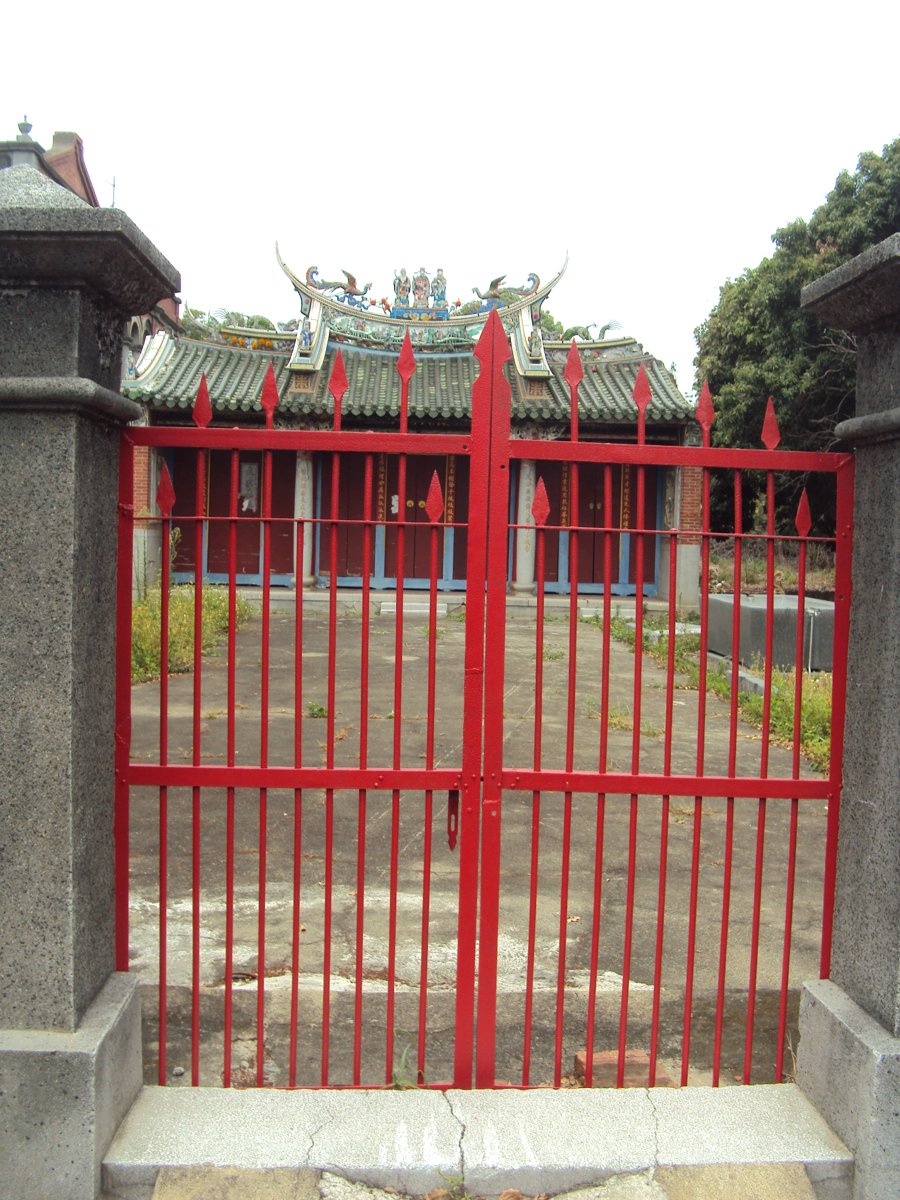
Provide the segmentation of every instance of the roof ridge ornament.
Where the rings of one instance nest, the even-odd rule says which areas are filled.
[[[505,328],[511,332],[522,311],[530,312],[533,326],[538,323],[541,303],[564,275],[568,262],[568,254],[561,269],[543,286],[538,275],[532,273],[523,287],[503,287],[501,297],[491,297],[482,305],[447,299],[451,295],[443,268],[439,266],[433,276],[422,266],[412,275],[402,266],[394,276],[392,301],[386,295],[377,301],[372,298],[370,283],[360,290],[353,275],[345,270],[346,282],[320,278],[317,267],[311,267],[299,278],[282,259],[276,243],[276,259],[300,297],[303,316],[309,318],[305,332],[301,329],[290,364],[292,370],[309,370],[320,359],[329,336],[348,344],[397,351],[408,328],[415,347],[449,352],[471,350],[491,311],[499,308]],[[506,276],[500,276],[491,283],[502,283]]]

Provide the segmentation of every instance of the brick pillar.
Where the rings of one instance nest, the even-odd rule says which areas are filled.
[[[801,306],[858,337],[856,417],[837,426],[836,436],[855,450],[856,470],[852,599],[845,745],[831,979],[805,985],[801,1011],[798,1083],[856,1156],[854,1200],[893,1200],[900,1192],[900,794],[900,394],[900,233],[895,235],[804,289]]]
[[[679,532],[676,555],[676,606],[682,610],[693,610],[699,607],[700,550],[702,480],[702,469],[697,467],[683,466],[678,468],[667,468],[661,475],[665,489],[663,524],[665,530],[677,528]],[[671,546],[669,537],[663,537],[660,546],[659,593],[660,599],[669,599],[669,560]],[[700,429],[693,421],[684,431],[684,445],[700,445]]]
[[[1,1191],[20,1200],[90,1200],[99,1194],[101,1157],[142,1083],[139,1008],[134,981],[113,970],[113,752],[116,510],[119,429],[140,411],[118,391],[124,320],[179,287],[178,275],[122,212],[93,208],[26,165],[0,171],[0,605],[0,656],[4,693],[0,718],[0,1159],[4,1164]]]

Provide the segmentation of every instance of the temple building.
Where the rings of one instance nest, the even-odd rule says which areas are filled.
[[[123,383],[124,394],[143,404],[149,424],[187,424],[202,375],[206,377],[215,423],[261,424],[261,385],[271,362],[279,394],[276,428],[330,428],[333,403],[328,385],[337,352],[341,351],[349,385],[341,406],[344,429],[396,429],[401,391],[396,361],[408,332],[417,360],[410,388],[409,431],[455,432],[468,430],[472,388],[479,367],[472,350],[491,309],[498,309],[513,352],[505,368],[512,392],[513,436],[547,440],[568,437],[570,394],[564,375],[570,343],[548,339],[541,325],[541,307],[566,268],[543,285],[535,274],[518,288],[497,277],[469,303],[451,301],[444,269],[395,272],[391,297],[378,300],[348,272],[342,281],[320,279],[315,266],[300,277],[278,258],[299,297],[300,315],[288,331],[225,329],[215,341],[195,340],[161,328],[149,339]],[[693,442],[698,431],[692,404],[681,394],[671,373],[632,337],[586,338],[577,343],[584,370],[579,399],[580,439],[608,442],[636,440],[636,407],[631,396],[639,368],[645,367],[653,396],[647,418],[647,442],[676,445]],[[273,524],[271,584],[291,588],[324,586],[334,572],[341,587],[362,586],[362,525],[343,525],[335,562],[315,520],[331,512],[329,456],[277,450],[273,456],[272,517],[309,518],[301,563],[297,562],[290,524]],[[428,586],[426,491],[435,470],[442,484],[447,522],[464,521],[468,503],[468,457],[408,457],[406,491],[407,521],[412,524],[405,553],[404,587]],[[643,529],[696,531],[699,517],[699,480],[690,469],[646,467]],[[375,531],[371,586],[383,590],[396,586],[397,461],[380,454],[374,483]],[[544,480],[551,506],[549,526],[567,524],[571,484],[565,462],[522,460],[511,482],[511,524],[531,525],[530,508],[538,475]],[[619,528],[614,545],[613,594],[627,595],[635,592],[634,529],[638,522],[634,470],[614,468],[612,524]],[[446,591],[465,589],[466,530],[447,527],[444,532],[439,587]],[[511,589],[525,594],[534,590],[533,540],[520,531],[510,539],[508,569]],[[579,474],[580,526],[602,528],[602,468],[584,465]],[[223,583],[228,576],[226,523],[209,522],[202,567],[206,580]],[[602,591],[602,536],[580,535],[578,591]],[[241,522],[238,583],[262,583],[260,526]],[[690,607],[697,593],[698,539],[681,536],[677,571],[679,603]],[[569,591],[568,533],[547,539],[546,590]],[[240,451],[241,507],[246,515],[260,511],[261,454]],[[644,538],[646,595],[665,594],[667,538]],[[229,455],[211,453],[207,509],[210,516],[227,516]],[[193,452],[171,450],[167,461],[177,495],[190,510],[195,488]],[[352,521],[363,517],[362,473],[343,473],[339,516]],[[182,536],[175,561],[176,577],[192,578],[194,538]],[[151,512],[155,470],[152,463],[135,509]]]
[[[186,336],[176,297],[163,300],[151,313],[134,315],[125,324],[122,364],[123,393],[141,403],[149,424],[187,424],[202,375],[207,381],[215,420],[233,425],[263,423],[260,394],[268,365],[273,364],[279,394],[276,427],[330,428],[333,406],[327,383],[340,350],[350,385],[342,403],[344,428],[396,429],[401,389],[396,360],[408,332],[417,358],[410,391],[409,430],[454,433],[469,428],[472,386],[479,370],[473,348],[491,310],[498,308],[513,352],[505,371],[512,390],[512,435],[547,441],[568,436],[570,399],[564,374],[570,343],[550,339],[541,324],[541,309],[566,267],[543,285],[535,274],[516,287],[500,276],[456,294],[477,297],[465,303],[453,299],[443,268],[397,269],[388,295],[379,298],[345,271],[343,280],[322,280],[315,266],[298,276],[277,256],[299,299],[299,316],[284,331],[231,329],[208,341]],[[694,411],[665,366],[631,337],[592,337],[582,328],[578,348],[584,370],[579,402],[580,438],[602,442],[636,440],[635,378],[643,364],[653,396],[647,415],[647,442],[674,445],[699,441]],[[439,586],[448,591],[465,589],[466,533],[451,522],[465,520],[468,503],[468,457],[408,456],[406,587],[427,585],[425,493],[437,469],[446,507]],[[646,467],[644,529],[679,529],[677,573],[679,604],[694,606],[699,572],[700,477],[696,469]],[[334,570],[342,587],[362,586],[362,526],[343,525],[335,562],[315,520],[306,525],[302,562],[297,562],[289,524],[273,525],[272,584],[310,588],[328,583]],[[34,140],[26,117],[13,140],[0,142],[0,169],[26,166],[48,177],[94,208],[99,204],[77,133],[56,132],[49,151]],[[331,512],[329,456],[284,451],[273,455],[273,517],[320,518]],[[568,524],[571,482],[566,462],[518,460],[511,481],[510,524],[529,526],[536,479],[543,478],[550,503],[549,526]],[[376,467],[372,586],[384,589],[396,586],[396,460],[380,455]],[[635,472],[614,467],[614,506],[607,525],[616,528],[611,591],[625,596],[636,590],[632,530],[637,526]],[[534,539],[520,529],[510,540],[508,571],[511,589],[526,594],[534,589]],[[578,475],[580,527],[603,528],[601,469],[584,464]],[[239,583],[262,583],[260,526],[248,521],[239,527]],[[602,591],[602,536],[580,535],[578,591]],[[204,543],[202,570],[212,583],[227,579],[226,524],[210,521]],[[546,539],[548,591],[569,590],[569,535],[563,530]],[[154,513],[159,462],[143,450],[135,458],[135,512]],[[668,538],[644,538],[646,593],[666,594]],[[213,517],[228,515],[227,454],[211,454],[206,512]],[[246,514],[258,513],[262,455],[240,452],[241,503]],[[170,451],[168,465],[185,512],[194,503],[194,457],[188,452]],[[139,584],[154,574],[161,553],[152,527],[138,523],[135,560]],[[345,471],[339,501],[341,518],[363,517],[362,478]],[[181,536],[175,565],[178,578],[194,577],[193,538]]]

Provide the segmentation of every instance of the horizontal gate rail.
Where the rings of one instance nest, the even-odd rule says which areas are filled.
[[[339,451],[350,454],[386,453],[391,454],[410,453],[420,455],[443,454],[470,454],[472,438],[458,434],[398,433],[387,431],[340,431],[246,428],[239,427],[202,429],[186,426],[148,427],[129,427],[124,436],[135,445],[162,447],[177,446],[202,450],[313,450],[317,452]]]
[[[421,773],[413,769],[358,769],[350,767],[327,769],[312,767],[253,767],[182,766],[134,763],[129,770],[129,780],[136,786],[166,785],[184,787],[289,788],[294,786],[341,789],[405,789],[420,783]],[[598,791],[656,796],[663,794],[720,796],[727,793],[736,796],[759,796],[760,776],[695,775],[547,770],[530,771],[508,768],[499,773],[499,784],[502,790],[532,792],[539,783],[547,792],[592,794]],[[822,800],[832,795],[832,783],[823,779],[768,776],[764,781],[766,794],[774,797]],[[462,772],[434,768],[431,778],[437,790],[459,789],[464,781]]]
[[[509,459],[533,459],[574,463],[587,462],[674,466],[695,466],[720,469],[745,470],[812,471],[836,473],[846,466],[849,456],[844,454],[789,450],[768,450],[728,448],[603,442],[541,441],[516,439],[509,442],[508,455]],[[713,531],[707,530],[709,536],[716,536]]]

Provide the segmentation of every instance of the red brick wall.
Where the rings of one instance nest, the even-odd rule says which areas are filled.
[[[680,510],[679,528],[683,531],[701,530],[702,469],[698,467],[690,467],[686,466],[681,469]],[[681,541],[687,543],[694,543],[700,540],[696,537],[685,536],[682,534]]]
[[[134,484],[133,501],[136,514],[154,511],[154,506],[150,494],[150,448],[145,446],[137,446],[134,450]]]

